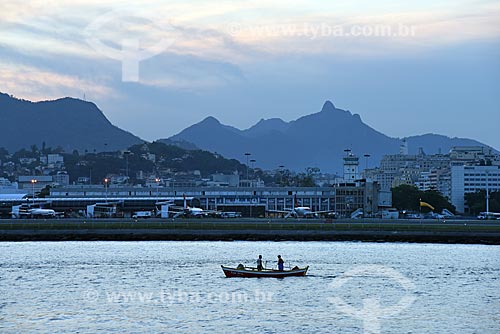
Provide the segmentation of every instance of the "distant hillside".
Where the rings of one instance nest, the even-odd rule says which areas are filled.
[[[176,146],[183,149],[188,150],[199,150],[199,148],[195,145],[193,143],[189,142],[183,140],[179,141],[168,139],[161,139],[157,141],[167,145]]]
[[[446,136],[434,134],[425,134],[423,135],[414,136],[406,138],[408,142],[409,150],[409,154],[417,154],[420,147],[424,148],[424,153],[429,154],[435,154],[440,152],[443,153],[448,153],[453,146],[488,146],[486,145],[474,140],[465,138],[451,138]]]
[[[128,159],[129,174],[134,182],[143,182],[135,178],[140,172],[156,170],[157,171],[172,170],[176,172],[185,173],[198,169],[203,177],[207,177],[214,173],[224,173],[228,174],[245,171],[245,166],[235,159],[230,160],[206,151],[198,150],[186,150],[177,146],[169,145],[158,142],[156,142],[133,145],[129,149],[130,153]],[[82,176],[89,176],[89,169],[92,169],[92,176],[94,180],[102,180],[110,174],[124,175],[125,160],[121,152],[103,153],[81,155],[67,154],[64,155],[65,166],[70,178],[71,182],[75,181]],[[154,154],[155,158],[155,162],[149,160],[146,154]]]
[[[0,93],[0,122],[1,126],[0,137],[0,147],[5,147],[11,152],[24,148],[28,148],[34,144],[41,148],[43,142],[49,147],[61,146],[67,153],[76,149],[82,152],[86,150],[90,152],[110,151],[124,149],[132,145],[143,142],[140,138],[111,124],[98,107],[93,103],[71,98],[63,98],[52,101],[33,102],[19,99]]]
[[[234,158],[245,161],[244,152],[252,153],[251,158],[256,160],[256,166],[268,169],[275,169],[281,164],[287,168],[301,171],[308,166],[319,167],[323,171],[341,171],[342,159],[345,149],[349,148],[356,154],[362,157],[360,161],[363,167],[365,163],[363,155],[370,153],[369,166],[377,165],[384,154],[394,154],[399,153],[400,139],[388,137],[363,123],[359,115],[335,107],[331,102],[327,101],[320,112],[311,114],[290,122],[286,122],[280,119],[261,120],[249,129],[241,130],[222,124],[215,118],[209,117],[199,123],[189,127],[168,139],[177,141],[181,140],[190,142],[200,148],[219,153],[227,157]],[[487,146],[474,140],[459,138],[451,138],[439,135],[428,134],[420,136],[407,137],[411,153],[416,153],[421,146],[427,154],[436,153],[440,150],[444,153],[449,151],[452,146],[475,145]]]

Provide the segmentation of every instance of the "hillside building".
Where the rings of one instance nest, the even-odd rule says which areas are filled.
[[[363,176],[379,183],[382,190],[390,190],[390,188],[403,184],[411,184],[415,185],[422,190],[437,190],[446,196],[450,196],[451,182],[451,164],[468,165],[500,165],[500,155],[496,154],[491,148],[478,146],[464,147],[453,147],[448,154],[442,154],[426,155],[423,150],[419,150],[419,154],[413,155],[403,154],[407,148],[405,144],[401,144],[400,154],[392,155],[385,155],[382,159],[379,168],[365,170]]]

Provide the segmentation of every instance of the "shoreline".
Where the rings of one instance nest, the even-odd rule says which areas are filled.
[[[2,219],[0,223],[0,241],[129,241],[152,240],[210,240],[231,241],[235,240],[258,241],[347,241],[392,242],[477,244],[500,245],[500,223],[465,220],[446,221],[428,220],[375,220],[371,219],[347,220],[295,219],[291,220],[249,219],[149,219],[142,220],[122,219],[40,219],[36,220],[22,219]]]

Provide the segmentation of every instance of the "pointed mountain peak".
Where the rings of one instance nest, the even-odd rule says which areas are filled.
[[[265,119],[261,118],[259,122],[244,131],[245,134],[250,136],[259,135],[275,131],[279,131],[283,132],[288,128],[289,124],[280,118],[275,118]]]
[[[271,125],[280,125],[285,124],[287,123],[280,118],[273,118],[267,119],[261,118],[259,122],[253,126]]]
[[[225,130],[230,131],[236,133],[240,133],[238,132],[242,131],[234,127],[222,124],[218,119],[212,116],[209,116],[201,121],[187,128],[179,133],[180,134],[187,130],[191,130],[196,129],[196,131],[205,131],[209,132]],[[181,138],[176,138],[176,135],[169,138],[172,139],[183,139]]]
[[[200,122],[201,123],[215,125],[220,125],[221,123],[220,124],[219,120],[212,116],[209,116]]]
[[[331,101],[327,100],[324,104],[321,111],[322,112],[334,111],[336,109],[334,105]]]

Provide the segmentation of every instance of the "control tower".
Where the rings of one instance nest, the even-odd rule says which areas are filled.
[[[360,179],[359,170],[359,157],[358,157],[350,152],[352,151],[348,149],[344,151],[348,154],[342,159],[344,160],[343,167],[343,177],[345,181],[353,182],[356,180]]]

